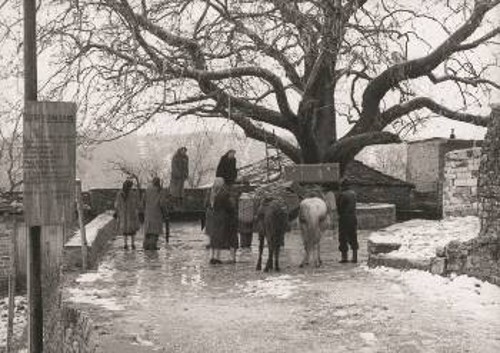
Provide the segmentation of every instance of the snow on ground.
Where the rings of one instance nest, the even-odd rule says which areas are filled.
[[[90,304],[103,307],[105,309],[112,311],[118,311],[125,310],[123,306],[117,303],[116,299],[112,297],[109,291],[89,288],[89,289],[74,288],[70,288],[66,291],[69,295],[68,300],[75,303]]]
[[[82,274],[76,278],[76,283],[90,283],[98,281],[111,282],[114,274],[116,273],[116,270],[110,267],[106,266],[106,263],[104,263],[99,266],[99,269],[95,272],[87,272]]]
[[[96,272],[88,272],[80,275],[74,280],[79,284],[84,285],[80,287],[67,288],[67,299],[75,303],[92,304],[114,311],[124,310],[122,306],[116,302],[116,299],[112,297],[109,291],[104,289],[97,289],[93,288],[93,284],[97,282],[112,283],[116,269],[102,264]],[[89,284],[91,286],[85,286]]]
[[[247,281],[244,285],[238,285],[238,289],[250,297],[264,297],[269,296],[281,299],[286,299],[295,294],[302,285],[302,280],[288,275],[284,275],[280,276],[275,276],[260,280]]]
[[[26,297],[22,296],[15,296],[15,313],[13,329],[14,331],[14,338],[18,340],[21,336],[27,324],[27,312],[28,306]],[[7,334],[8,312],[8,297],[0,299],[0,347],[5,347],[6,345]]]
[[[467,217],[461,217],[451,218],[439,221],[423,220],[418,219],[396,224],[374,233],[370,236],[370,240],[374,242],[393,242],[402,244],[399,250],[391,252],[388,256],[392,257],[412,259],[430,258],[436,256],[436,248],[443,247],[451,241],[456,240],[463,242],[471,239],[479,235],[480,225],[479,217],[469,216]]]
[[[365,266],[364,269],[368,272],[401,282],[408,287],[410,291],[417,295],[428,299],[433,297],[437,300],[443,300],[450,306],[455,306],[476,313],[480,312],[484,315],[491,315],[489,319],[496,320],[500,319],[500,287],[487,282],[482,281],[476,278],[463,275],[458,276],[454,275],[447,277],[436,275],[423,271],[415,270],[402,271],[398,269],[384,267],[370,268]],[[485,312],[484,307],[491,308]]]

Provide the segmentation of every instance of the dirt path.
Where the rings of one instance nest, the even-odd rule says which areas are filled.
[[[363,265],[339,265],[335,241],[331,238],[324,239],[322,249],[324,264],[321,269],[298,269],[301,255],[300,236],[295,231],[286,237],[286,250],[282,256],[282,272],[278,274],[257,273],[254,269],[256,253],[240,253],[237,265],[209,266],[204,236],[199,232],[199,224],[185,224],[173,225],[174,236],[168,249],[150,254],[122,250],[121,239],[116,240],[112,249],[96,274],[84,275],[70,292],[75,301],[84,302],[96,322],[103,352],[113,353],[144,352],[256,352],[456,352],[500,352],[500,288],[475,281],[451,281],[415,271],[403,275],[395,270],[369,270]],[[366,249],[367,232],[360,235],[362,249]],[[366,252],[360,257],[366,260]]]

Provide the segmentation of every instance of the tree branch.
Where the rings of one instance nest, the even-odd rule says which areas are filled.
[[[486,127],[489,121],[489,117],[458,112],[445,107],[426,97],[418,97],[407,102],[392,107],[381,114],[381,119],[382,123],[387,125],[399,118],[413,111],[426,108],[437,114],[456,121],[464,122]]]
[[[350,137],[345,137],[341,139],[330,148],[325,155],[324,162],[335,162],[345,164],[351,160],[364,148],[371,145],[396,143],[400,143],[401,139],[396,135],[390,132],[369,132]]]
[[[480,25],[487,12],[500,3],[500,0],[493,1],[478,1],[476,2],[472,13],[467,21],[460,27],[446,40],[433,51],[426,56],[395,65],[387,69],[381,74],[369,83],[363,95],[362,110],[362,114],[359,121],[349,133],[350,136],[372,130],[380,130],[384,128],[379,118],[380,112],[379,104],[382,99],[390,89],[395,87],[402,81],[416,78],[427,75],[453,53],[462,50],[460,44],[474,33]]]

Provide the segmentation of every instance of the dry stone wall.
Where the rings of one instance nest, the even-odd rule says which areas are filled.
[[[473,148],[469,149],[458,150],[447,153],[445,157],[443,192],[443,207],[444,217],[461,216],[478,215],[479,210],[478,185],[479,168],[481,157],[481,148]]]
[[[438,254],[434,262],[437,273],[441,268],[444,273],[452,272],[470,275],[484,279],[500,286],[500,160],[499,156],[500,146],[500,106],[493,106],[491,118],[483,146],[480,163],[478,183],[478,193],[480,208],[479,215],[481,219],[481,230],[479,236],[465,243],[453,242],[445,247],[443,254]]]

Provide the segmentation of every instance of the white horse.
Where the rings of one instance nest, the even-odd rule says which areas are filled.
[[[303,243],[305,252],[303,260],[300,267],[308,266],[310,257],[312,254],[312,266],[319,267],[322,263],[320,253],[320,244],[323,233],[334,227],[334,212],[336,212],[336,208],[335,193],[329,192],[321,197],[313,197],[304,199],[300,204],[299,218]]]

